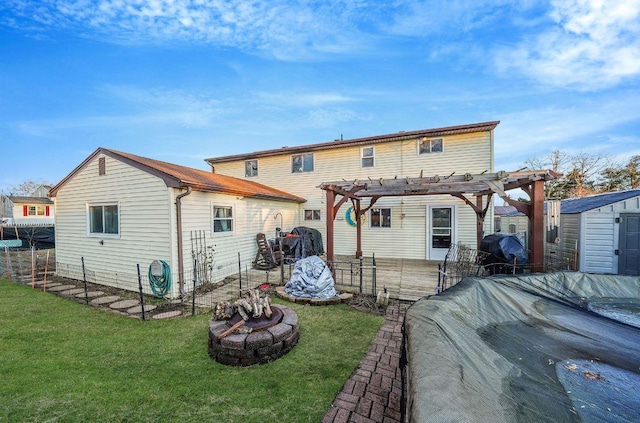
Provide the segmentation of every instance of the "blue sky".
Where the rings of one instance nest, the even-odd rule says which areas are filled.
[[[346,0],[341,1],[229,0],[1,0],[0,11],[0,191],[28,180],[57,183],[99,146],[208,170],[203,158],[319,142],[495,120],[502,121],[495,132],[495,169],[510,171],[522,167],[528,158],[545,156],[556,148],[569,153],[603,152],[620,161],[640,153],[640,0],[609,1],[603,0],[444,0],[416,1]]]

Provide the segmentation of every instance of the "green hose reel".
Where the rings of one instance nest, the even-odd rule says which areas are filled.
[[[149,267],[148,276],[151,289],[156,297],[161,298],[165,296],[169,291],[171,283],[171,275],[170,268],[167,262],[160,260],[154,260]]]

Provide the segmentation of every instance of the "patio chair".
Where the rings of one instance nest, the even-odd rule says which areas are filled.
[[[265,270],[273,269],[281,264],[283,257],[281,250],[273,250],[264,233],[257,233],[256,238],[258,249],[253,265],[256,269]]]

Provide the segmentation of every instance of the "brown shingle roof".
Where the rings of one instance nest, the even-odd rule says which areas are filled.
[[[51,199],[44,197],[19,196],[12,196],[10,195],[6,197],[15,204],[38,204],[51,205],[54,203]]]
[[[265,185],[250,181],[200,170],[118,151],[103,148],[99,148],[59,183],[50,190],[49,195],[55,197],[56,193],[64,184],[68,180],[94,158],[99,154],[103,154],[124,162],[132,166],[154,175],[162,179],[168,187],[190,187],[195,190],[239,195],[250,198],[258,198],[282,201],[289,201],[301,203],[306,201],[305,199]]]
[[[279,149],[273,149],[235,155],[223,156],[205,159],[210,164],[221,163],[287,154],[291,154],[324,150],[374,144],[423,138],[424,137],[430,138],[469,133],[488,131],[493,130],[501,122],[497,121],[485,122],[413,131],[403,131],[391,134],[374,136],[370,137],[311,144],[293,147],[283,147]]]

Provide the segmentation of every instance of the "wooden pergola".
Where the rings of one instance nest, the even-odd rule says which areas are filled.
[[[483,236],[484,220],[491,203],[493,194],[497,194],[506,202],[529,217],[530,222],[531,236],[529,241],[530,259],[533,271],[542,271],[544,252],[544,183],[560,176],[552,171],[534,170],[525,171],[472,174],[468,173],[460,175],[453,173],[447,176],[416,177],[365,179],[356,179],[352,181],[328,182],[323,183],[318,187],[326,191],[326,231],[327,243],[326,254],[329,261],[334,260],[334,221],[342,205],[347,201],[351,201],[355,213],[357,234],[356,257],[362,257],[361,236],[361,218],[381,197],[400,196],[450,195],[462,200],[473,209],[477,217],[477,248],[479,249]],[[506,191],[520,188],[530,197],[530,204],[507,198]],[[361,200],[366,198],[370,200],[366,207],[361,207]],[[475,197],[475,202],[470,199]]]

